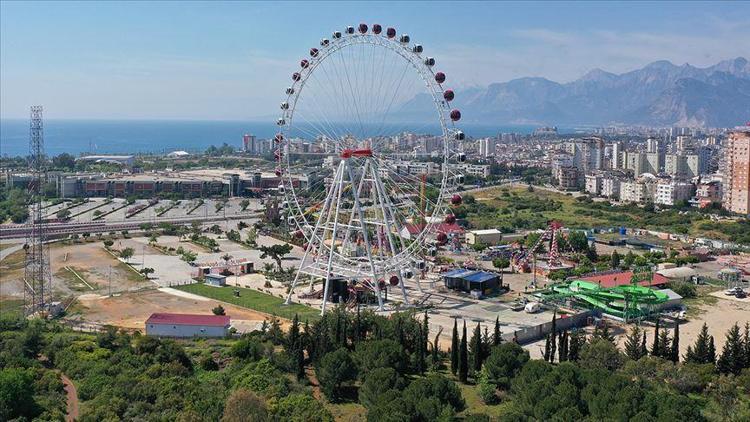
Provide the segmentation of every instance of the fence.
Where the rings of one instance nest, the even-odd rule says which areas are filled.
[[[526,344],[543,338],[552,331],[552,322],[549,321],[544,323],[513,332],[504,334],[503,339],[509,341],[515,341],[520,344]],[[593,318],[601,316],[599,312],[595,310],[582,312],[565,318],[558,318],[556,321],[556,331],[568,330],[575,327],[583,327],[589,325]]]

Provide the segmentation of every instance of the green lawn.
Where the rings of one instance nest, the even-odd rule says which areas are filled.
[[[283,305],[283,299],[276,297],[250,289],[237,287],[218,287],[208,286],[201,283],[174,287],[183,291],[207,297],[265,313],[272,314],[282,318],[292,319],[296,313],[301,321],[308,320],[312,322],[320,319],[319,310],[301,304]],[[241,292],[239,297],[232,295],[235,288]]]

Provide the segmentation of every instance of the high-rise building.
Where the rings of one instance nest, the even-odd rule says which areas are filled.
[[[572,165],[578,169],[578,185],[584,185],[584,175],[593,171],[602,169],[604,162],[604,143],[602,139],[597,137],[586,137],[588,138],[579,139],[566,143],[566,151],[572,155]]]
[[[699,176],[701,173],[701,163],[700,156],[693,154],[667,154],[665,157],[665,162],[664,167],[666,173],[673,177],[678,178],[690,179]]]
[[[495,155],[496,140],[493,138],[484,138],[478,140],[478,145],[479,155],[483,158],[491,157]]]
[[[726,143],[725,158],[725,180],[723,184],[724,206],[729,211],[742,214],[750,214],[750,126],[739,128],[730,133]]]
[[[243,152],[251,154],[257,154],[256,137],[251,134],[243,134]]]
[[[611,169],[622,169],[622,154],[623,152],[622,143],[616,142],[611,145]]]
[[[646,152],[649,153],[655,153],[659,152],[660,147],[660,143],[658,139],[653,138],[649,138],[647,139],[646,148]]]

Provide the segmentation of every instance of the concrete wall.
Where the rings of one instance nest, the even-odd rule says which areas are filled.
[[[551,318],[548,322],[513,332],[504,334],[503,339],[507,341],[512,341],[515,339],[520,344],[526,344],[543,338],[551,332],[552,326]],[[590,319],[591,318],[600,316],[600,312],[591,310],[564,318],[557,318],[556,323],[556,331],[568,330],[577,327],[583,327],[589,325]]]
[[[146,335],[161,337],[183,337],[187,338],[198,337],[224,337],[227,333],[228,329],[224,327],[193,325],[152,324],[146,324]]]

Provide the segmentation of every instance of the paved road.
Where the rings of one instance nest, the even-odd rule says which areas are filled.
[[[4,260],[6,257],[15,252],[23,248],[23,244],[17,244],[19,245],[12,246],[4,249],[0,251],[0,261]]]

